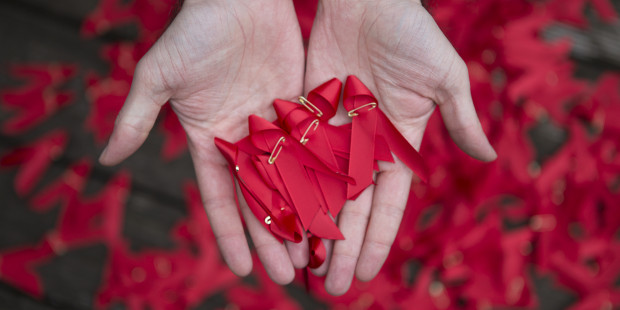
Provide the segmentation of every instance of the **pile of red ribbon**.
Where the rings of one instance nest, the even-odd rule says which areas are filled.
[[[281,241],[301,242],[304,234],[308,233],[311,257],[309,267],[317,268],[324,262],[326,253],[321,239],[340,240],[344,238],[333,220],[339,213],[347,199],[354,199],[366,188],[373,183],[373,170],[378,170],[376,160],[393,162],[392,152],[422,179],[427,180],[427,168],[419,154],[396,129],[381,110],[377,100],[361,81],[354,76],[349,76],[344,87],[343,104],[353,122],[339,127],[327,123],[337,112],[342,83],[335,78],[310,91],[307,98],[300,96],[299,103],[276,99],[273,103],[278,119],[273,123],[254,115],[249,115],[249,135],[234,144],[215,137],[215,144],[226,159],[249,207],[265,228]]]

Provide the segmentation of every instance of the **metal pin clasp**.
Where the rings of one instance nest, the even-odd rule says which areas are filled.
[[[285,138],[284,137],[280,137],[273,149],[271,154],[268,160],[269,164],[273,164],[277,158],[281,151],[283,147],[281,144],[281,143],[285,142]]]
[[[357,116],[360,114],[356,112],[362,108],[369,107],[369,111],[377,107],[377,103],[375,102],[370,102],[372,103],[368,103],[353,109],[348,112],[348,116],[351,117]]]
[[[319,120],[317,119],[315,119],[306,129],[300,140],[300,144],[301,143],[304,145],[310,140],[307,138],[306,137],[309,132],[311,128],[315,131],[317,130],[319,124]]]
[[[299,96],[298,99],[299,102],[311,112],[316,114],[319,118],[320,117],[323,115],[322,111],[319,109],[303,96]]]

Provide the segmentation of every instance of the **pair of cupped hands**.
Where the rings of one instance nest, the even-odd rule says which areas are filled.
[[[276,117],[271,105],[275,98],[294,99],[335,76],[342,81],[349,75],[356,75],[375,95],[381,108],[408,141],[418,150],[428,120],[437,104],[452,139],[460,148],[473,157],[487,162],[497,158],[481,127],[471,99],[467,67],[426,10],[415,0],[320,0],[311,35],[306,59],[299,26],[292,0],[185,0],[179,13],[169,27],[137,65],[130,92],[118,117],[109,143],[99,159],[102,164],[115,165],[134,153],[146,139],[155,122],[161,107],[169,100],[187,134],[188,142],[205,208],[223,258],[234,273],[240,276],[248,275],[252,269],[252,258],[235,199],[235,191],[226,162],[214,145],[215,136],[234,142],[248,134],[247,117],[252,113],[273,121]],[[365,282],[375,277],[384,263],[397,233],[407,201],[413,172],[396,159],[396,163],[380,162],[374,185],[370,186],[355,201],[347,201],[337,219],[338,226],[346,240],[326,241],[327,258],[324,264],[312,271],[319,276],[326,275],[325,286],[329,294],[340,295],[347,291],[354,276]],[[287,284],[295,278],[294,268],[305,268],[309,259],[307,238],[300,243],[280,243],[262,226],[242,201],[240,208],[258,256],[272,280],[280,284]],[[349,121],[345,113],[340,113],[331,120],[336,126]]]

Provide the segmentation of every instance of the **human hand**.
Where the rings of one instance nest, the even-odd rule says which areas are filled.
[[[136,151],[145,140],[153,126],[161,106],[169,100],[188,136],[188,142],[205,208],[223,258],[234,273],[241,276],[247,275],[252,269],[252,259],[235,202],[234,191],[227,164],[214,145],[214,136],[235,142],[247,134],[247,115],[254,114],[270,119],[276,119],[271,105],[274,98],[293,98],[301,94],[304,68],[304,54],[300,32],[292,2],[287,0],[186,0],[181,10],[169,27],[137,65],[130,92],[118,117],[108,145],[100,157],[100,163],[107,165],[117,164]],[[300,244],[281,244],[263,228],[243,202],[241,209],[257,252],[267,271],[275,282],[285,285],[294,279],[294,267],[304,267],[308,260],[308,247],[306,239]]]
[[[486,138],[476,114],[471,98],[467,67],[431,17],[418,1],[405,0],[365,1],[354,0],[332,1],[319,1],[319,7],[310,38],[305,83],[306,92],[334,76],[344,80],[347,75],[355,75],[372,91],[379,101],[379,106],[412,145],[418,150],[428,121],[437,103],[449,133],[458,146],[472,157],[485,161],[496,159],[496,154]],[[324,265],[312,271],[318,275],[327,275],[325,285],[328,292],[334,295],[344,294],[348,289],[354,276],[363,281],[369,281],[376,276],[387,257],[398,230],[407,201],[413,173],[397,159],[395,163],[380,162],[375,185],[370,186],[354,201],[347,201],[338,218],[338,226],[346,239],[333,242],[325,241],[329,256]],[[335,123],[348,121],[345,112],[334,118]]]

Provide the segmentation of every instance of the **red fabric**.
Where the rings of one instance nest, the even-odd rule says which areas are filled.
[[[325,259],[326,251],[319,238],[337,240],[345,239],[332,219],[337,216],[348,197],[353,199],[364,189],[372,183],[372,174],[378,154],[385,154],[382,159],[392,161],[390,150],[394,152],[425,181],[428,173],[422,158],[399,133],[378,107],[374,112],[358,111],[363,116],[355,115],[351,131],[345,126],[339,128],[330,125],[326,122],[335,115],[338,105],[342,83],[335,78],[310,91],[307,99],[300,96],[300,104],[277,99],[273,103],[279,119],[274,123],[253,115],[249,116],[249,136],[234,144],[215,138],[215,144],[227,160],[232,173],[238,182],[249,207],[266,228],[278,239],[300,242],[303,232],[300,226],[310,234],[311,267],[317,268]],[[344,95],[345,108],[350,110],[362,108],[370,102],[376,106],[376,99],[356,77],[348,77]],[[327,132],[332,134],[333,139],[347,142],[335,144],[350,145],[350,152],[333,147]],[[352,177],[348,176],[340,169],[344,166],[336,158],[336,151],[349,165],[348,170]],[[354,102],[357,95],[371,100]],[[351,194],[352,185],[357,192]],[[374,142],[380,140],[375,148]],[[367,117],[370,113],[374,118]]]
[[[374,154],[392,152],[424,181],[428,179],[428,168],[420,155],[399,132],[381,110],[378,101],[362,82],[354,76],[348,76],[345,86],[343,97],[343,105],[352,118],[351,147],[348,173],[356,180],[356,184],[349,184],[347,195],[349,199],[354,199],[367,187],[373,183]]]
[[[14,149],[0,158],[0,167],[6,167],[18,165],[21,166],[15,178],[14,183],[15,190],[18,195],[23,196],[27,194],[34,188],[50,165],[53,160],[58,158],[63,153],[67,143],[68,138],[68,134],[61,130],[56,130],[35,141],[30,145]]]
[[[1,95],[0,105],[10,110],[16,110],[11,119],[5,121],[2,125],[1,129],[3,133],[12,135],[19,134],[39,124],[54,114],[58,110],[66,106],[72,102],[73,94],[68,91],[64,91],[60,89],[75,73],[75,66],[66,64],[59,64],[51,63],[49,64],[36,64],[14,66],[12,69],[13,76],[28,80],[28,84],[18,88],[3,91]]]

